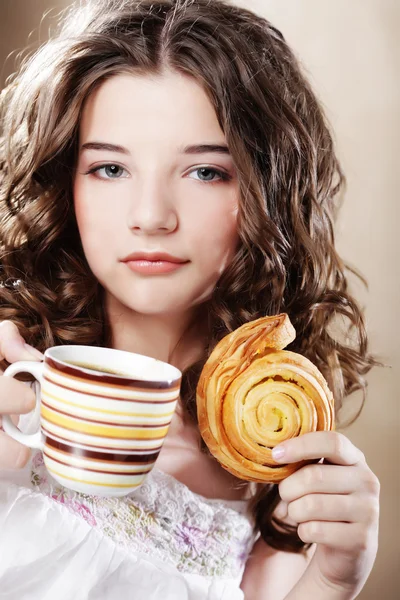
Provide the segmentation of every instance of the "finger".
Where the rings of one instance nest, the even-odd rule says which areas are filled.
[[[282,500],[288,503],[305,495],[315,493],[344,494],[349,494],[356,491],[365,489],[369,484],[369,478],[366,471],[358,466],[349,466],[344,469],[343,466],[330,465],[324,464],[314,464],[303,467],[282,481],[279,485],[279,493]]]
[[[4,433],[0,431],[0,469],[20,469],[26,465],[30,457],[31,452],[30,449],[22,445],[11,438]]]
[[[378,502],[374,503],[360,494],[339,495],[319,494],[310,494],[288,504],[288,514],[291,519],[297,523],[302,523],[312,521],[357,522],[370,523],[374,522],[378,508]]]
[[[289,516],[288,511],[288,504],[284,502],[280,502],[274,512],[274,517],[288,525],[292,526],[293,527],[297,527],[298,523],[299,522],[295,521]]]
[[[44,355],[34,348],[25,343],[25,341],[20,334],[16,325],[11,321],[6,321],[0,322],[0,356],[2,360],[6,359],[8,363],[12,363],[23,360],[42,360]]]
[[[274,515],[279,519],[283,520],[288,514],[288,504],[285,502],[280,502],[275,510]]]
[[[10,417],[14,425],[18,426],[20,418],[20,415],[10,415]],[[2,417],[0,414],[0,430],[4,431],[3,427],[2,426]]]
[[[370,547],[370,533],[368,529],[364,524],[356,523],[325,522],[323,521],[309,521],[299,525],[297,531],[300,538],[306,543],[314,543],[326,545],[341,551],[350,552],[362,552],[366,550]]]
[[[292,463],[304,460],[320,459],[323,458],[334,464],[341,465],[355,465],[361,462],[365,462],[365,458],[361,451],[352,444],[349,439],[342,434],[334,431],[321,431],[315,432],[307,433],[287,441],[275,447],[272,452],[274,460],[280,463]]]
[[[0,414],[25,414],[31,412],[35,407],[36,400],[34,391],[29,386],[10,377],[4,377],[0,377]]]

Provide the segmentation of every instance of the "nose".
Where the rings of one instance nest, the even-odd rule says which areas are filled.
[[[172,232],[177,228],[178,220],[176,209],[164,182],[158,181],[156,176],[148,177],[147,181],[139,183],[134,192],[134,196],[131,200],[128,216],[128,226],[135,234],[142,235],[166,234]]]

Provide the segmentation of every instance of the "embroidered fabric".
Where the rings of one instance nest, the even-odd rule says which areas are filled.
[[[253,523],[246,510],[246,503],[233,503],[205,498],[192,492],[188,487],[155,467],[146,479],[145,483],[133,493],[123,498],[103,498],[77,493],[62,487],[50,476],[44,466],[41,452],[37,452],[33,458],[31,476],[32,484],[43,493],[65,506],[72,512],[84,519],[90,525],[99,529],[116,543],[122,546],[130,552],[139,552],[169,563],[181,571],[208,576],[218,576],[235,578],[242,572],[249,553],[254,543]]]

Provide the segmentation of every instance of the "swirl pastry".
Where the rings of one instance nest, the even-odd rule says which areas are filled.
[[[329,430],[334,427],[333,406],[333,397],[322,374],[309,360],[299,354],[283,350],[295,337],[295,331],[287,315],[281,315],[261,318],[245,324],[222,339],[216,346],[204,366],[197,387],[197,408],[200,432],[210,451],[225,469],[242,479],[265,483],[277,483],[302,466],[304,462],[285,465],[276,463],[272,457],[272,448],[285,440],[309,432],[320,430]]]

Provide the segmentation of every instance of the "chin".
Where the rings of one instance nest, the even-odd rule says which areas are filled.
[[[158,316],[188,311],[196,302],[192,302],[190,298],[183,297],[182,295],[178,296],[166,292],[162,294],[152,294],[141,297],[141,295],[133,292],[129,297],[120,296],[114,297],[119,304],[136,313],[151,316]]]
[[[213,286],[209,282],[192,282],[192,285],[187,285],[188,282],[176,281],[172,286],[170,281],[145,282],[146,285],[129,282],[127,286],[125,281],[122,285],[116,285],[115,278],[110,285],[108,281],[102,283],[112,306],[116,309],[127,309],[139,314],[157,316],[172,314],[183,313],[195,308],[209,298],[212,293]]]
[[[149,316],[159,316],[166,315],[186,310],[190,307],[184,306],[180,307],[180,306],[169,304],[171,303],[155,304],[149,305],[149,303],[142,304],[135,302],[130,304],[128,308],[137,313]]]

